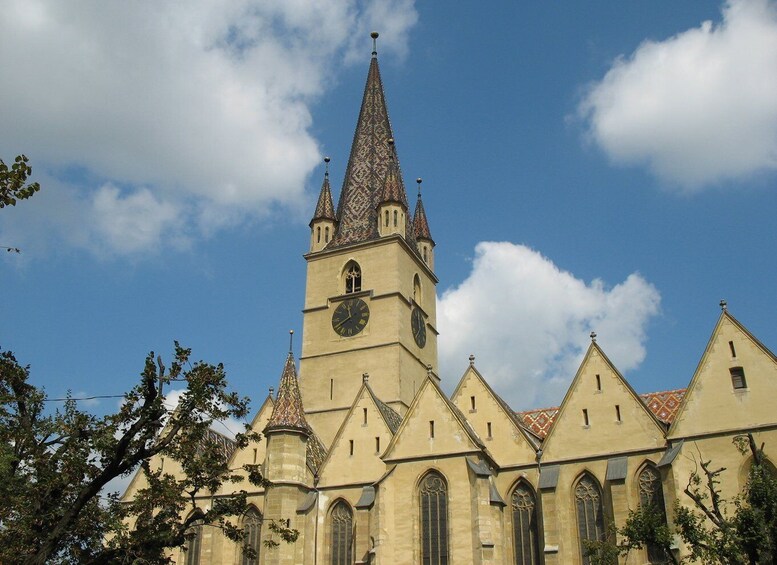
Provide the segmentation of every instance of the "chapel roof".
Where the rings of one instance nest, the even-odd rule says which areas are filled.
[[[676,389],[673,390],[639,394],[640,398],[650,411],[663,423],[671,424],[675,417],[687,389]],[[559,411],[559,407],[551,407],[519,412],[515,413],[531,431],[543,439],[550,430]]]

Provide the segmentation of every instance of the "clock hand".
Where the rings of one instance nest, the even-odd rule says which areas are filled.
[[[352,318],[352,315],[349,315],[348,317],[344,319],[339,322],[334,326],[336,330],[337,329],[340,328],[343,324]]]

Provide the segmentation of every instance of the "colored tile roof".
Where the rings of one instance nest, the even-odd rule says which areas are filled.
[[[394,138],[390,122],[377,59],[374,54],[370,66],[359,116],[336,212],[338,225],[333,239],[326,248],[331,249],[351,244],[377,239],[379,235],[377,227],[377,208],[380,203],[390,164],[393,156],[397,173],[396,186],[391,188],[395,198],[407,207],[407,200],[396,150],[388,141]],[[407,221],[405,237],[412,249],[416,249],[411,222]]]
[[[675,417],[687,389],[672,390],[641,394],[639,396],[653,414],[661,421],[667,424],[671,424]],[[521,412],[515,412],[527,427],[540,437],[544,438],[550,430],[560,407],[551,407]]]
[[[306,447],[306,462],[308,467],[314,475],[317,475],[320,468],[324,460],[326,459],[327,451],[323,444],[316,434],[311,430]]]
[[[290,351],[287,358],[281,378],[278,392],[272,414],[265,429],[269,431],[281,429],[299,430],[312,436],[313,432],[304,416],[304,410],[302,402],[293,355]]]
[[[401,423],[402,418],[398,413],[389,406],[381,401],[374,393],[368,384],[366,387],[372,398],[379,410],[391,432],[395,434]]]
[[[211,445],[214,445],[226,461],[230,459],[236,448],[236,444],[233,440],[214,430],[208,429],[202,439],[202,443],[197,451],[201,453]]]
[[[310,223],[312,223],[317,220],[330,220],[335,221],[335,214],[329,179],[329,174],[327,170],[324,178],[315,211]]]
[[[401,179],[396,162],[392,143],[392,153],[385,180],[384,181],[380,199],[380,203],[394,203],[399,204],[407,210],[408,204],[406,194]]]
[[[433,241],[431,235],[427,219],[421,197],[420,190],[419,192],[417,202],[413,218],[413,232],[416,239],[425,239]]]

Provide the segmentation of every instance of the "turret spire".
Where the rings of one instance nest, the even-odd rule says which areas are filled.
[[[294,358],[291,350],[287,357],[281,378],[275,405],[271,416],[265,429],[266,432],[285,430],[296,430],[311,435],[312,431],[304,415],[304,410],[301,397]]]
[[[421,196],[421,190],[422,180],[419,176],[416,180],[418,187],[418,194],[416,206],[414,213],[413,224],[413,232],[416,239],[417,240],[425,239],[433,242]]]
[[[310,227],[317,220],[328,220],[335,221],[335,214],[329,179],[329,166],[330,158],[325,156],[324,160],[326,167],[324,178],[313,217],[310,223]]]

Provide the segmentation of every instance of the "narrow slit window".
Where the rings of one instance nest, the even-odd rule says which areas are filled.
[[[429,421],[429,437],[432,439],[434,439],[435,435],[434,434],[434,421],[432,420],[433,421]]]
[[[427,262],[427,249],[424,245],[423,250],[423,258],[424,262]]]
[[[588,426],[590,425],[588,411],[587,409],[583,409],[582,411],[583,419],[584,426]]]
[[[334,399],[333,398],[333,379],[330,379],[330,400]]]
[[[255,447],[253,450],[253,463],[255,464],[257,460],[257,451],[258,451]]]
[[[489,439],[492,438],[492,424],[491,422],[487,422],[487,436]]]
[[[320,242],[321,240],[321,228],[319,227],[316,228],[317,232],[317,242]]]
[[[616,419],[617,422],[621,422],[622,421],[621,416],[620,407],[619,405],[615,405]]]
[[[597,391],[601,391],[601,379],[599,374],[596,374],[596,389]]]
[[[354,453],[354,440],[349,440],[349,452],[352,457]]]
[[[744,371],[743,367],[731,367],[730,370],[731,379],[734,390],[746,389],[747,385]]]
[[[387,209],[385,212],[385,221],[384,223],[387,228],[389,225],[389,212]]]
[[[366,425],[367,423],[367,408],[363,408],[363,424]]]
[[[375,437],[375,439],[376,453],[380,454],[380,437]]]
[[[330,229],[329,227],[325,227],[325,242],[328,243],[330,234]]]
[[[471,402],[471,410],[473,410],[473,412],[476,408],[476,401],[475,396],[471,396],[470,398]]]
[[[395,210],[393,213],[393,221],[394,227],[397,227],[398,225],[398,212]]]
[[[736,352],[735,347],[733,341],[728,341],[732,357],[736,358]]]

